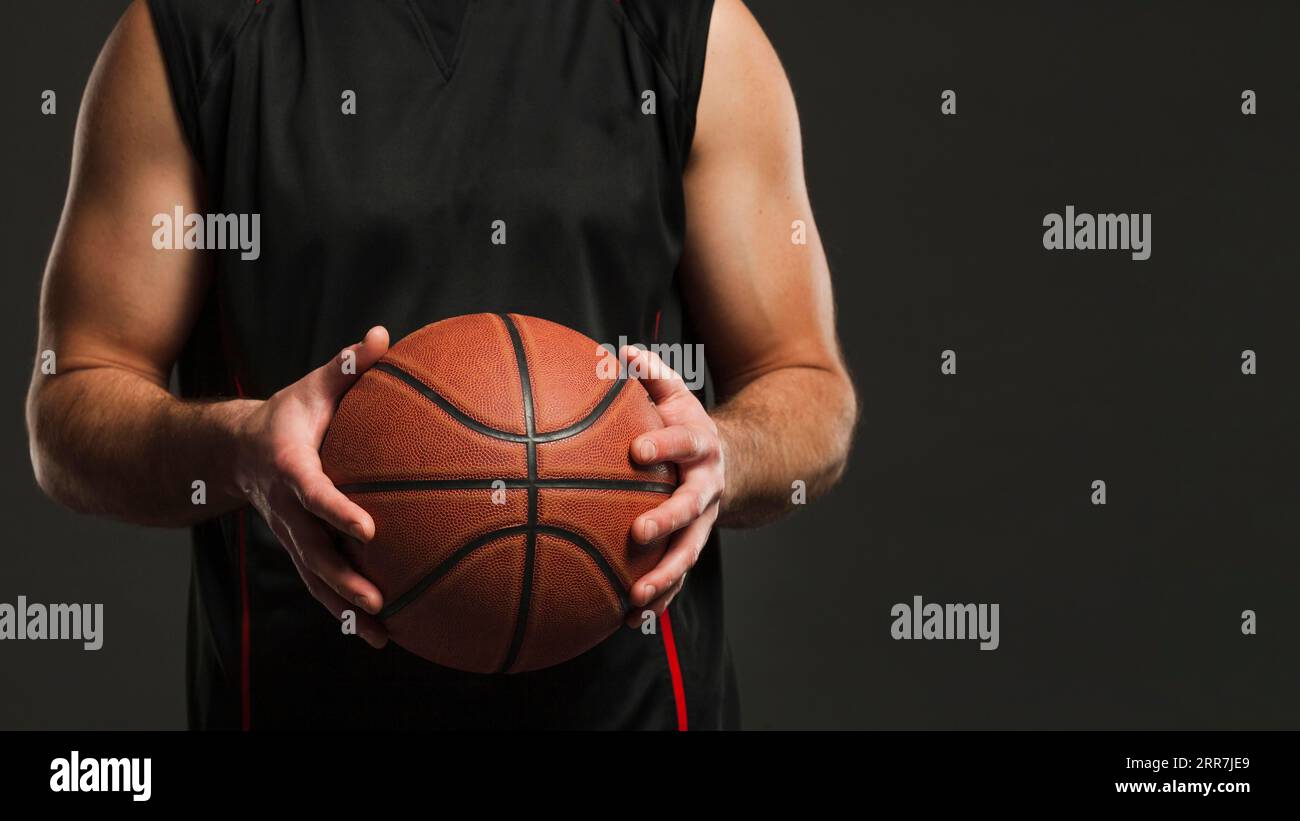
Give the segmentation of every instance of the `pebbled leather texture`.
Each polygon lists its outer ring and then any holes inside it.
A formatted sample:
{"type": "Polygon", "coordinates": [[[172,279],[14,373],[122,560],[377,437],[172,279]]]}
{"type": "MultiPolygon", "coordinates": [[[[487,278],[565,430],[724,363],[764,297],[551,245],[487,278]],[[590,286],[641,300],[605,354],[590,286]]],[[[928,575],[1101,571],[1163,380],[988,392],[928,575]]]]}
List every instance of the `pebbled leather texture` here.
{"type": "Polygon", "coordinates": [[[633,437],[663,425],[645,389],[633,379],[621,385],[599,373],[616,373],[614,357],[586,336],[556,323],[520,315],[477,314],[435,322],[402,340],[344,396],[320,449],[326,475],[376,519],[376,537],[364,547],[346,539],[345,549],[356,568],[379,587],[385,598],[384,618],[394,642],[436,664],[483,674],[539,669],[573,658],[605,639],[622,624],[629,585],[659,562],[667,540],[643,547],[632,542],[629,529],[635,517],[664,501],[678,480],[673,465],[636,466],[628,454],[633,437]]]}

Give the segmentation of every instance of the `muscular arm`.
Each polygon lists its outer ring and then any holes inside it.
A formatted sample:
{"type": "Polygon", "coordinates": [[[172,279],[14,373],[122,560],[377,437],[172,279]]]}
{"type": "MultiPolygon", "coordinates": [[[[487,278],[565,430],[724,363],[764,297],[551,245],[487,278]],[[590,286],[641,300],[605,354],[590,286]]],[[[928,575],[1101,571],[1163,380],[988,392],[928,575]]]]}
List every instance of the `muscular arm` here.
{"type": "Polygon", "coordinates": [[[712,414],[722,442],[726,485],[719,518],[720,525],[745,526],[769,520],[791,510],[792,482],[803,479],[811,498],[836,483],[844,468],[856,414],[855,396],[837,346],[830,276],[805,186],[799,125],[791,90],[776,55],[758,25],[739,0],[718,0],[715,6],[694,142],[685,178],[688,225],[683,274],[687,297],[702,335],[721,403],[712,414]],[[793,221],[805,222],[807,244],[792,243],[793,221]]]}
{"type": "Polygon", "coordinates": [[[739,0],[715,0],[695,135],[684,179],[688,228],[681,271],[686,298],[704,343],[720,402],[709,415],[677,376],[650,351],[627,349],[667,426],[634,439],[629,455],[643,465],[666,459],[677,463],[681,482],[670,498],[634,521],[633,537],[643,545],[671,533],[669,547],[657,566],[634,583],[628,624],[635,627],[642,609],[662,613],[682,589],[715,524],[752,527],[792,511],[793,482],[802,481],[810,498],[830,488],[843,473],[857,412],[854,392],[837,345],[829,273],[805,188],[798,121],[793,96],[777,57],[754,19],[739,0]],[[796,219],[806,226],[806,245],[792,242],[796,219]]]}
{"type": "Polygon", "coordinates": [[[374,520],[335,488],[321,470],[318,449],[339,397],[356,378],[387,351],[388,333],[378,327],[350,349],[355,355],[355,372],[345,373],[338,361],[328,362],[266,400],[183,401],[167,391],[168,377],[207,291],[209,276],[202,252],[152,248],[153,216],[181,206],[187,213],[202,213],[201,177],[181,133],[146,4],[136,0],[108,41],[90,78],[78,123],[69,193],[43,282],[38,350],[55,352],[56,373],[44,374],[39,359],[28,395],[27,416],[32,461],[38,483],[49,496],[74,509],[146,525],[184,526],[251,503],[286,549],[311,593],[336,616],[359,605],[358,632],[376,647],[387,641],[383,627],[370,616],[383,608],[380,591],[352,569],[334,548],[327,524],[364,542],[373,537],[374,520]],[[192,503],[194,480],[207,483],[206,505],[192,503]]]}
{"type": "Polygon", "coordinates": [[[230,443],[235,414],[227,403],[188,404],[177,401],[166,389],[169,371],[188,333],[209,280],[199,252],[154,250],[151,243],[153,215],[180,206],[193,213],[201,206],[199,174],[183,140],[146,7],[138,3],[130,8],[108,41],[92,73],[78,120],[69,191],[43,282],[38,350],[55,353],[56,374],[34,370],[26,412],[37,482],[52,497],[75,509],[151,525],[181,525],[213,516],[242,502],[233,486],[230,443]],[[208,506],[191,504],[191,483],[198,478],[208,484],[208,506]]]}

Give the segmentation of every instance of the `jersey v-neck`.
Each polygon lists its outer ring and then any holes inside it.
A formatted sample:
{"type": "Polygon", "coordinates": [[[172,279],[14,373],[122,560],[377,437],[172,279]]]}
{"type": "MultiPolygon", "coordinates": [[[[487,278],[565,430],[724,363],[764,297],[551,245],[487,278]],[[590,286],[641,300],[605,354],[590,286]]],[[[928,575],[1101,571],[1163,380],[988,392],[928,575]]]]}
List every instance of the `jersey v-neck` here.
{"type": "Polygon", "coordinates": [[[418,25],[422,28],[431,52],[445,78],[449,80],[453,74],[463,46],[466,33],[476,0],[408,0],[418,25]]]}

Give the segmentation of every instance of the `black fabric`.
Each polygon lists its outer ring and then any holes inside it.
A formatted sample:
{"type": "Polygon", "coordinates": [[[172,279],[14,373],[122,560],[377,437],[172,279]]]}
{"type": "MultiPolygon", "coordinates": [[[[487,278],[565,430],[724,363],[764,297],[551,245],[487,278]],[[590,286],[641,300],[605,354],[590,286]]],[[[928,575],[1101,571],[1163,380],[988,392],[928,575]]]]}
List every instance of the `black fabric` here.
{"type": "Polygon", "coordinates": [[[415,0],[433,39],[438,53],[449,70],[454,67],[460,32],[468,4],[467,0],[415,0]]]}
{"type": "MultiPolygon", "coordinates": [[[[182,124],[207,180],[208,212],[261,214],[261,257],[242,261],[236,252],[214,252],[214,284],[178,367],[182,392],[190,397],[267,396],[329,359],[375,324],[385,324],[396,339],[440,318],[481,311],[525,313],[568,325],[602,342],[694,343],[675,277],[685,230],[682,182],[703,68],[711,0],[471,0],[447,4],[422,0],[150,0],[182,124]],[[654,91],[657,110],[648,116],[641,108],[645,90],[654,91]],[[356,94],[356,115],[341,112],[346,92],[356,94]],[[506,228],[506,245],[491,242],[497,221],[506,228]]],[[[189,655],[190,723],[203,728],[240,727],[245,611],[250,727],[366,727],[403,729],[481,727],[676,728],[678,721],[664,637],[625,629],[575,660],[547,670],[507,676],[478,676],[440,668],[393,646],[377,652],[349,635],[307,593],[286,556],[256,512],[247,509],[195,528],[189,655]]],[[[691,729],[733,726],[738,722],[735,688],[723,632],[720,550],[715,536],[670,612],[691,729]]]]}

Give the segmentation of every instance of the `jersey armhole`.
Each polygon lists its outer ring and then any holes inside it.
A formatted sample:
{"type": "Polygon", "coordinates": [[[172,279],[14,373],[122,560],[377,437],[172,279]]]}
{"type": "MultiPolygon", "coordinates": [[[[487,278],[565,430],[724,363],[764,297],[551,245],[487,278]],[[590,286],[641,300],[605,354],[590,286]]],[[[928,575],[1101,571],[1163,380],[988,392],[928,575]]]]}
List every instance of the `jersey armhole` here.
{"type": "Polygon", "coordinates": [[[163,60],[173,100],[188,143],[197,158],[201,157],[202,138],[199,113],[212,70],[231,49],[239,34],[252,16],[261,6],[251,0],[235,3],[221,0],[147,0],[154,31],[163,60]]]}
{"type": "Polygon", "coordinates": [[[684,160],[689,158],[693,142],[701,93],[714,5],[713,0],[702,0],[691,8],[693,18],[690,22],[688,30],[688,46],[686,50],[682,90],[687,117],[685,128],[683,151],[684,160]]]}
{"type": "Polygon", "coordinates": [[[714,1],[710,0],[649,0],[650,9],[642,9],[642,0],[608,0],[621,11],[621,15],[649,51],[677,94],[683,119],[680,135],[683,168],[689,153],[693,140],[714,1]]]}

